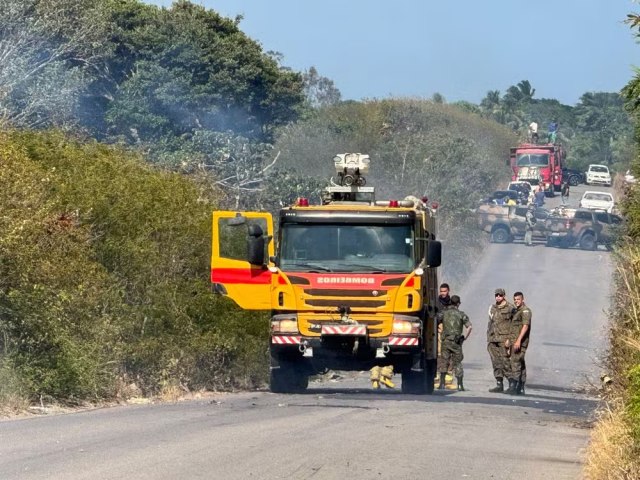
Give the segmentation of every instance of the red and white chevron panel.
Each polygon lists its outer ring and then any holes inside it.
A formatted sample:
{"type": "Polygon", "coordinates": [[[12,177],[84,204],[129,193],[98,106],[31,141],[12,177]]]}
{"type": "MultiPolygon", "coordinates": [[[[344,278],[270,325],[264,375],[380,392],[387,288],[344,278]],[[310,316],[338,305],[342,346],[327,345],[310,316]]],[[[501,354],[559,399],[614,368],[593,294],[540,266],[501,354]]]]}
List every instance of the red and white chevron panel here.
{"type": "Polygon", "coordinates": [[[419,345],[419,339],[414,337],[390,337],[388,345],[393,346],[415,346],[419,345]]]}
{"type": "Polygon", "coordinates": [[[270,338],[273,344],[288,345],[297,345],[301,343],[301,336],[283,335],[274,335],[270,338]]]}
{"type": "Polygon", "coordinates": [[[366,336],[367,332],[367,328],[366,325],[348,325],[344,326],[336,325],[322,325],[321,335],[347,335],[362,336],[366,336]]]}

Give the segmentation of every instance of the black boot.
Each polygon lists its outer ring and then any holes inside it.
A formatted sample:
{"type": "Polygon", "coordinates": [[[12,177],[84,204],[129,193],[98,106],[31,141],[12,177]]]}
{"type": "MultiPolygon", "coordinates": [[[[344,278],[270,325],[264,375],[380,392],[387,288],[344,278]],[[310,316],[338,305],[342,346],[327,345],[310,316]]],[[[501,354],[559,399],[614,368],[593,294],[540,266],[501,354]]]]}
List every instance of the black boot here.
{"type": "Polygon", "coordinates": [[[460,391],[465,391],[463,384],[463,378],[464,377],[460,376],[455,378],[457,378],[457,390],[460,391]]]}
{"type": "Polygon", "coordinates": [[[503,378],[497,378],[496,381],[496,387],[489,389],[489,392],[494,393],[502,393],[504,389],[503,380],[503,378]]]}
{"type": "Polygon", "coordinates": [[[522,381],[518,381],[516,387],[515,395],[523,395],[525,394],[524,387],[524,382],[522,381]]]}
{"type": "Polygon", "coordinates": [[[440,373],[440,379],[438,387],[438,389],[442,390],[446,388],[445,385],[445,383],[446,373],[440,373]]]}
{"type": "Polygon", "coordinates": [[[509,379],[509,386],[507,390],[504,393],[512,395],[514,395],[516,394],[517,382],[515,379],[509,379]]]}

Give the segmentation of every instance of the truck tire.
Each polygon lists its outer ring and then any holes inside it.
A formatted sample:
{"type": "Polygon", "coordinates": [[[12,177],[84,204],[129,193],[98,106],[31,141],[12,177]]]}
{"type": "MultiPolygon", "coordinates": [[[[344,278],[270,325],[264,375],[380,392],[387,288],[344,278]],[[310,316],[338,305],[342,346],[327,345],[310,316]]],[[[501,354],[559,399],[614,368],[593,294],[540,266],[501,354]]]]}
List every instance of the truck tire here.
{"type": "Polygon", "coordinates": [[[588,232],[587,232],[582,235],[582,236],[579,243],[580,248],[584,250],[595,250],[597,246],[596,238],[592,233],[588,232]]]}
{"type": "Polygon", "coordinates": [[[434,390],[434,385],[436,370],[436,360],[426,360],[424,369],[422,372],[418,372],[408,369],[402,372],[402,380],[401,389],[404,394],[415,394],[419,395],[424,394],[433,394],[434,390]]]}
{"type": "Polygon", "coordinates": [[[507,243],[511,241],[511,237],[510,233],[506,227],[500,226],[494,229],[491,234],[491,241],[494,243],[507,243]]]}
{"type": "Polygon", "coordinates": [[[270,390],[274,393],[300,393],[305,391],[308,386],[308,376],[302,366],[291,362],[277,359],[272,356],[270,374],[270,390]]]}
{"type": "Polygon", "coordinates": [[[270,376],[270,390],[274,393],[302,393],[308,388],[308,376],[300,373],[292,369],[281,369],[272,369],[270,376]]]}

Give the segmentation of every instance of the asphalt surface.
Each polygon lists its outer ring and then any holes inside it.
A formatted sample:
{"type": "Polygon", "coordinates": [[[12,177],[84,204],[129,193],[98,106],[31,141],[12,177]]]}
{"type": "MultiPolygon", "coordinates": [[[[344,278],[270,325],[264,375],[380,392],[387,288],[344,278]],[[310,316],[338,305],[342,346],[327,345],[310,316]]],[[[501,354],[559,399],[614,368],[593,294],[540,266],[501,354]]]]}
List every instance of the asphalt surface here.
{"type": "MultiPolygon", "coordinates": [[[[263,392],[218,395],[207,399],[169,404],[119,407],[62,415],[0,421],[0,479],[340,479],[564,479],[581,478],[582,452],[588,441],[590,424],[597,401],[592,386],[599,384],[598,360],[606,338],[605,324],[610,292],[611,260],[607,251],[566,250],[519,244],[491,245],[461,292],[452,284],[475,328],[465,346],[465,392],[438,391],[432,396],[403,395],[398,389],[371,391],[365,373],[345,374],[313,383],[304,395],[279,395],[263,392]],[[493,381],[485,340],[487,313],[495,287],[505,287],[509,296],[521,289],[533,313],[531,344],[527,354],[528,380],[526,397],[488,393],[493,381]]],[[[585,187],[572,188],[572,198],[585,187]]]]}

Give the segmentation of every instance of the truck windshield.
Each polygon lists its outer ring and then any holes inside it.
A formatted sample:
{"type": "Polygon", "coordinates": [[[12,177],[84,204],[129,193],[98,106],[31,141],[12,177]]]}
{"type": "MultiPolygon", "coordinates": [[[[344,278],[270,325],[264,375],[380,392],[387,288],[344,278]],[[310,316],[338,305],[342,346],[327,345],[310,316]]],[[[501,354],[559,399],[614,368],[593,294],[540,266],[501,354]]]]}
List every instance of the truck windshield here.
{"type": "Polygon", "coordinates": [[[407,273],[415,269],[415,239],[411,225],[355,225],[333,224],[285,224],[281,226],[278,266],[284,271],[374,272],[398,272],[407,273]]]}
{"type": "Polygon", "coordinates": [[[522,154],[518,154],[516,160],[516,164],[518,167],[529,166],[549,166],[549,155],[540,153],[532,154],[534,153],[524,153],[522,154]]]}

